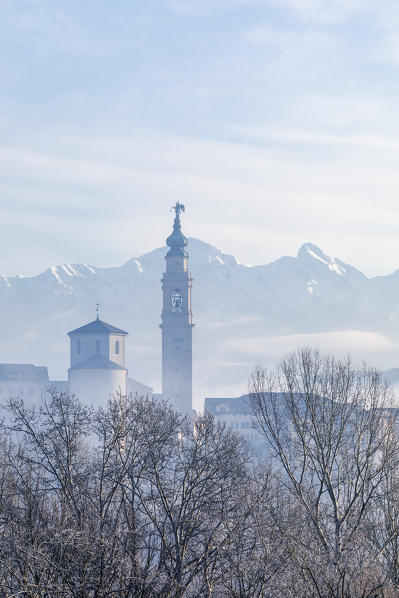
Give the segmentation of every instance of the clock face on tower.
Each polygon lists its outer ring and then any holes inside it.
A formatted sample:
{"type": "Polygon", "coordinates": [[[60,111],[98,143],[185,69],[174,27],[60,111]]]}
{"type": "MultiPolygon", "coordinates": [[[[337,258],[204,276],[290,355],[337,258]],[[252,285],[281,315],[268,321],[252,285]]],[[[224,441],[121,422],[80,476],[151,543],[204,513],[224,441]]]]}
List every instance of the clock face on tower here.
{"type": "Polygon", "coordinates": [[[183,310],[183,295],[181,290],[177,289],[174,289],[172,293],[171,303],[172,311],[175,312],[182,312],[183,310]]]}

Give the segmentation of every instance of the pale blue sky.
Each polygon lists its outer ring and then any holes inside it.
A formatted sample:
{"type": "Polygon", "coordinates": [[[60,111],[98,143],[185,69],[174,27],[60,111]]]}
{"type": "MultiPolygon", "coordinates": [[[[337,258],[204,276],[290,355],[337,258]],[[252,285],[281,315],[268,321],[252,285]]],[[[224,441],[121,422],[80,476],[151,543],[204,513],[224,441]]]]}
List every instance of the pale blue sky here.
{"type": "Polygon", "coordinates": [[[264,263],[296,251],[303,242],[311,240],[327,252],[350,262],[370,275],[387,273],[399,267],[399,3],[387,0],[95,0],[0,0],[0,222],[0,272],[4,274],[34,274],[54,263],[82,261],[99,265],[114,265],[161,245],[170,228],[168,209],[178,199],[186,204],[185,232],[217,246],[250,263],[264,263]]]}

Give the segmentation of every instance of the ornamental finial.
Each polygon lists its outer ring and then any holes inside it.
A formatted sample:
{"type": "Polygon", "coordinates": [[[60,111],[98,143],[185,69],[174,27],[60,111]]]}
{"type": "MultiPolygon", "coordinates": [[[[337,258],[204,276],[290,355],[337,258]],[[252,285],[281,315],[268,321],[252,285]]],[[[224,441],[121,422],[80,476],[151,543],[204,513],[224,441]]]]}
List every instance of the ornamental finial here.
{"type": "Polygon", "coordinates": [[[188,241],[181,231],[180,213],[185,212],[185,206],[178,201],[173,207],[172,207],[170,211],[175,211],[175,215],[173,227],[173,232],[166,241],[166,244],[170,247],[170,251],[168,252],[167,257],[176,256],[188,257],[188,255],[184,248],[187,245],[188,241]]]}
{"type": "Polygon", "coordinates": [[[179,217],[181,212],[185,212],[185,206],[178,201],[177,201],[175,205],[175,206],[172,207],[170,211],[175,210],[175,213],[176,217],[179,217]]]}

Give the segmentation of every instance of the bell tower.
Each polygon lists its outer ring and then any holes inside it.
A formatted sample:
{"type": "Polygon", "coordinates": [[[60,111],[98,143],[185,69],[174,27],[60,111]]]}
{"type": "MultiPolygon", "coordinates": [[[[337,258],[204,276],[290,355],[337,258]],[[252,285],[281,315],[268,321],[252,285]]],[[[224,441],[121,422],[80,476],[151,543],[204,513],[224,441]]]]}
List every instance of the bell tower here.
{"type": "Polygon", "coordinates": [[[188,241],[181,231],[180,214],[186,210],[178,201],[173,208],[175,215],[172,235],[167,238],[166,243],[170,249],[165,257],[166,261],[166,270],[162,279],[163,300],[162,321],[161,327],[162,331],[162,392],[164,399],[168,399],[174,409],[184,414],[192,415],[192,330],[191,295],[192,279],[188,269],[188,254],[185,249],[188,241]]]}

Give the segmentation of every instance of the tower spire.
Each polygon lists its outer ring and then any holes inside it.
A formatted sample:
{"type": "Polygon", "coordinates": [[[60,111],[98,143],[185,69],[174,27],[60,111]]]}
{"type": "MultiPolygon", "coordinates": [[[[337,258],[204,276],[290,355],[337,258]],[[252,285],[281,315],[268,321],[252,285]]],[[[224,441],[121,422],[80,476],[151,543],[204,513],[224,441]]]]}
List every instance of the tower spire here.
{"type": "Polygon", "coordinates": [[[185,206],[178,201],[173,207],[172,207],[170,211],[175,211],[175,215],[172,234],[167,238],[166,243],[170,249],[166,257],[179,256],[188,257],[188,255],[184,248],[187,246],[188,240],[181,231],[180,213],[185,212],[185,206]]]}
{"type": "Polygon", "coordinates": [[[178,202],[172,208],[175,212],[172,234],[166,239],[166,244],[170,248],[166,256],[166,269],[162,279],[163,299],[162,322],[162,386],[164,399],[170,400],[173,408],[182,413],[192,414],[192,330],[191,295],[192,279],[188,269],[188,254],[185,248],[188,242],[181,230],[180,214],[186,211],[184,206],[178,202]]]}

